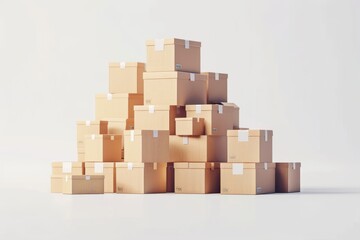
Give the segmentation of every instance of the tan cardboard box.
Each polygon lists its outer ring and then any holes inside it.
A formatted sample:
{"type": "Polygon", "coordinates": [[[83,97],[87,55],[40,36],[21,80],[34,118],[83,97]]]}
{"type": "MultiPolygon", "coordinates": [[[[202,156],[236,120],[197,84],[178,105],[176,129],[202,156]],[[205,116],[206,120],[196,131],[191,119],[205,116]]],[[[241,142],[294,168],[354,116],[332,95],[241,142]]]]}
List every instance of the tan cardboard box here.
{"type": "Polygon", "coordinates": [[[276,163],[276,186],[275,188],[278,193],[296,192],[300,192],[300,173],[301,163],[297,163],[293,162],[295,163],[276,163]]]}
{"type": "Polygon", "coordinates": [[[209,72],[204,72],[206,73],[201,73],[206,76],[207,88],[207,103],[214,104],[218,104],[222,102],[227,102],[227,84],[228,74],[209,72]]]}
{"type": "Polygon", "coordinates": [[[146,71],[150,72],[173,71],[179,71],[200,73],[200,53],[201,43],[193,41],[178,39],[158,39],[154,40],[149,40],[146,42],[147,50],[147,58],[146,71]]]}
{"type": "Polygon", "coordinates": [[[145,69],[145,64],[137,62],[123,62],[119,63],[109,63],[109,93],[143,93],[143,73],[145,69]]]}
{"type": "Polygon", "coordinates": [[[166,192],[174,192],[174,163],[170,162],[172,163],[167,163],[166,178],[166,183],[167,181],[166,188],[166,192]]]}
{"type": "Polygon", "coordinates": [[[122,135],[85,135],[85,153],[84,162],[118,162],[122,161],[122,135]]]}
{"type": "Polygon", "coordinates": [[[273,132],[270,130],[228,130],[227,134],[228,150],[228,162],[248,162],[252,163],[267,162],[272,162],[272,140],[273,132]]]}
{"type": "Polygon", "coordinates": [[[239,126],[239,119],[240,115],[239,112],[239,108],[236,104],[232,103],[223,102],[221,103],[223,106],[227,106],[232,107],[233,113],[233,118],[232,116],[233,122],[233,129],[237,129],[241,128],[239,126]]]}
{"type": "Polygon", "coordinates": [[[125,152],[124,161],[127,162],[142,163],[153,162],[169,162],[169,130],[124,130],[124,154],[125,152]]]}
{"type": "Polygon", "coordinates": [[[63,175],[52,175],[51,178],[51,193],[62,193],[62,179],[63,175]]]}
{"type": "MultiPolygon", "coordinates": [[[[134,129],[134,120],[133,118],[129,119],[119,118],[113,118],[111,119],[107,119],[108,123],[108,134],[114,134],[121,135],[122,137],[122,150],[124,147],[124,140],[123,136],[124,134],[124,130],[129,130],[134,129]]],[[[124,157],[124,154],[121,155],[124,157]]]]}
{"type": "Polygon", "coordinates": [[[221,163],[221,194],[246,194],[253,195],[258,194],[271,193],[275,192],[275,163],[221,163]]]}
{"type": "Polygon", "coordinates": [[[226,162],[227,156],[227,151],[226,136],[209,136],[203,135],[198,137],[188,137],[174,136],[170,136],[170,161],[173,162],[226,162]]]}
{"type": "Polygon", "coordinates": [[[135,116],[135,121],[134,128],[141,130],[169,130],[170,135],[175,135],[175,118],[181,117],[185,117],[186,114],[184,106],[177,106],[159,105],[153,106],[155,105],[150,105],[146,106],[134,106],[135,116]]]}
{"type": "Polygon", "coordinates": [[[133,109],[134,105],[143,105],[143,94],[130,94],[122,93],[112,94],[108,94],[97,94],[95,104],[95,116],[97,120],[103,119],[116,118],[134,118],[134,113],[133,109]]]}
{"type": "Polygon", "coordinates": [[[88,175],[104,175],[104,192],[107,193],[114,193],[116,188],[115,169],[115,163],[111,162],[106,163],[102,162],[89,162],[85,163],[85,174],[88,175]]]}
{"type": "Polygon", "coordinates": [[[84,173],[84,163],[82,162],[77,162],[69,161],[67,162],[53,162],[52,165],[52,174],[53,176],[58,175],[83,175],[84,173]]]}
{"type": "Polygon", "coordinates": [[[85,135],[98,134],[107,134],[108,132],[108,122],[106,121],[78,121],[77,124],[77,142],[78,152],[84,152],[84,141],[85,135]]]}
{"type": "Polygon", "coordinates": [[[166,174],[166,163],[116,163],[116,192],[119,193],[165,193],[167,189],[166,174]]]}
{"type": "Polygon", "coordinates": [[[175,193],[220,193],[220,163],[174,163],[175,173],[175,193]]]}
{"type": "Polygon", "coordinates": [[[206,104],[207,93],[206,78],[204,75],[192,73],[182,72],[144,72],[143,76],[144,80],[144,104],[161,105],[174,105],[183,106],[189,104],[206,104]]]}
{"type": "Polygon", "coordinates": [[[104,176],[102,175],[67,175],[63,176],[63,193],[66,194],[103,194],[104,192],[104,176]]]}
{"type": "Polygon", "coordinates": [[[181,136],[197,136],[204,135],[205,129],[204,123],[204,119],[202,118],[177,118],[175,119],[176,123],[176,135],[181,136]]]}
{"type": "Polygon", "coordinates": [[[204,118],[205,128],[205,135],[226,135],[226,131],[229,129],[233,129],[233,108],[228,106],[218,105],[186,105],[186,116],[189,117],[204,118]]]}

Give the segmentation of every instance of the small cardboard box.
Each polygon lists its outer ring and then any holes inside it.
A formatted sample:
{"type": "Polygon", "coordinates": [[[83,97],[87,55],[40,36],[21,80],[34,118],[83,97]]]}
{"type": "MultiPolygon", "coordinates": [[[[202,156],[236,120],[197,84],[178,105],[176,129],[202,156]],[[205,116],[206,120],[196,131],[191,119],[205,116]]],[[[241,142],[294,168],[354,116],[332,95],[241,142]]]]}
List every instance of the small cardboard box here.
{"type": "Polygon", "coordinates": [[[296,192],[300,192],[300,173],[301,163],[297,163],[293,162],[295,163],[276,163],[276,178],[275,176],[276,182],[276,192],[281,193],[296,192]]]}
{"type": "Polygon", "coordinates": [[[207,103],[212,104],[218,104],[222,102],[227,102],[227,84],[228,74],[209,72],[204,72],[206,73],[201,73],[206,76],[207,88],[207,103]]]}
{"type": "Polygon", "coordinates": [[[170,161],[173,162],[226,162],[227,157],[226,136],[209,136],[204,135],[197,137],[188,137],[174,136],[170,136],[170,161]]]}
{"type": "Polygon", "coordinates": [[[221,103],[223,106],[227,106],[232,107],[233,113],[233,118],[232,116],[233,122],[233,129],[237,129],[241,128],[239,126],[239,119],[240,115],[239,111],[240,109],[236,104],[232,103],[223,102],[221,103]]]}
{"type": "Polygon", "coordinates": [[[272,140],[273,132],[270,130],[228,130],[227,134],[228,150],[228,162],[248,162],[252,163],[267,162],[269,163],[272,162],[272,140]]]}
{"type": "Polygon", "coordinates": [[[167,181],[166,188],[166,192],[174,192],[174,163],[170,162],[171,163],[167,163],[166,178],[166,183],[167,181]]]}
{"type": "Polygon", "coordinates": [[[253,195],[258,194],[271,193],[275,192],[275,163],[221,163],[221,194],[242,194],[253,195]]]}
{"type": "Polygon", "coordinates": [[[122,135],[85,135],[85,153],[84,162],[118,162],[122,161],[122,135]]]}
{"type": "Polygon", "coordinates": [[[98,134],[107,134],[108,132],[108,122],[106,121],[78,121],[77,124],[77,140],[78,152],[84,152],[84,143],[85,135],[98,134]]]}
{"type": "Polygon", "coordinates": [[[142,163],[155,162],[169,162],[169,130],[126,130],[124,133],[124,154],[125,152],[124,161],[127,162],[142,163]]]}
{"type": "Polygon", "coordinates": [[[114,94],[108,93],[110,94],[97,94],[95,102],[95,116],[97,120],[113,118],[134,118],[134,113],[133,109],[134,105],[143,105],[143,94],[132,94],[120,93],[114,94]]]}
{"type": "Polygon", "coordinates": [[[82,162],[75,162],[69,161],[67,162],[53,162],[52,165],[52,174],[53,176],[58,175],[83,175],[84,173],[84,163],[82,162]]]}
{"type": "Polygon", "coordinates": [[[115,163],[111,162],[106,163],[102,162],[89,162],[85,163],[85,174],[88,175],[104,175],[104,192],[107,193],[114,193],[116,188],[115,185],[116,181],[115,176],[115,163]]]}
{"type": "Polygon", "coordinates": [[[175,193],[220,193],[220,163],[174,163],[175,173],[175,193]]]}
{"type": "MultiPolygon", "coordinates": [[[[108,134],[112,134],[121,135],[122,137],[122,150],[124,147],[124,140],[123,136],[124,134],[124,130],[130,130],[134,129],[134,120],[133,118],[129,119],[118,118],[114,118],[112,119],[107,119],[108,123],[108,134]]],[[[124,155],[125,154],[121,155],[124,156],[124,155]]]]}
{"type": "Polygon", "coordinates": [[[207,94],[206,79],[204,75],[192,73],[182,72],[144,72],[143,76],[144,80],[144,104],[161,105],[174,105],[183,106],[189,104],[205,104],[206,102],[207,94]]]}
{"type": "Polygon", "coordinates": [[[172,38],[174,39],[163,39],[149,40],[146,42],[147,50],[147,61],[146,70],[149,72],[154,72],[179,71],[200,73],[200,53],[201,43],[199,42],[172,38]]]}
{"type": "Polygon", "coordinates": [[[184,117],[186,114],[184,106],[177,106],[159,105],[153,106],[155,105],[149,105],[147,106],[134,106],[135,116],[135,120],[134,129],[145,130],[168,130],[170,135],[175,135],[176,131],[175,130],[175,118],[184,117]]]}
{"type": "Polygon", "coordinates": [[[62,179],[63,175],[52,175],[51,178],[51,193],[62,193],[62,179]]]}
{"type": "Polygon", "coordinates": [[[175,119],[176,123],[176,135],[181,136],[197,136],[204,135],[205,130],[204,123],[204,119],[202,118],[177,118],[175,119]]]}
{"type": "Polygon", "coordinates": [[[81,175],[83,176],[77,175],[64,175],[63,178],[63,193],[66,194],[103,194],[104,192],[104,176],[102,175],[81,175]]]}
{"type": "Polygon", "coordinates": [[[167,189],[166,174],[166,163],[116,163],[116,192],[119,193],[165,193],[167,189]]]}
{"type": "Polygon", "coordinates": [[[186,116],[189,117],[204,118],[205,128],[205,135],[226,135],[226,131],[229,129],[233,129],[233,108],[228,106],[218,105],[186,105],[186,116]]]}
{"type": "Polygon", "coordinates": [[[143,73],[145,69],[145,64],[137,62],[123,62],[119,63],[109,63],[109,93],[143,93],[143,73]]]}

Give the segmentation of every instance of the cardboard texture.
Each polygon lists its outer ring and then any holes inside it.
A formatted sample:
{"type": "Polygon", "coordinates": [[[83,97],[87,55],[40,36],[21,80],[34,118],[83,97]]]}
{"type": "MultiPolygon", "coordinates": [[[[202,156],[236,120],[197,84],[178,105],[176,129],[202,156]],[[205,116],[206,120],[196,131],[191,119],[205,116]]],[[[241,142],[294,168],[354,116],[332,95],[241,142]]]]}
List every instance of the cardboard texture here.
{"type": "Polygon", "coordinates": [[[112,118],[123,118],[127,119],[130,118],[134,118],[134,114],[133,109],[134,105],[143,105],[143,94],[135,94],[117,93],[115,94],[97,94],[95,102],[95,118],[98,120],[112,118]]]}
{"type": "Polygon", "coordinates": [[[300,192],[300,173],[301,163],[276,163],[276,186],[275,188],[277,193],[279,193],[300,192]]]}
{"type": "Polygon", "coordinates": [[[204,75],[184,72],[144,72],[143,76],[144,80],[144,104],[161,105],[174,105],[183,106],[189,104],[205,104],[207,100],[207,92],[206,79],[204,75]]]}
{"type": "Polygon", "coordinates": [[[232,103],[222,102],[221,105],[226,106],[232,107],[233,115],[232,120],[233,118],[233,129],[240,129],[239,124],[239,120],[240,116],[239,111],[240,109],[236,104],[232,103]]]}
{"type": "Polygon", "coordinates": [[[85,135],[96,134],[107,134],[108,132],[108,122],[106,121],[78,121],[77,124],[77,142],[78,152],[84,152],[84,141],[85,135]]]}
{"type": "Polygon", "coordinates": [[[271,193],[275,192],[275,163],[221,163],[221,194],[237,194],[254,195],[258,194],[271,193]]]}
{"type": "Polygon", "coordinates": [[[115,169],[115,163],[110,162],[112,163],[97,162],[93,163],[94,162],[86,162],[85,165],[85,174],[88,175],[103,175],[104,177],[104,193],[114,193],[116,188],[115,169]]]}
{"type": "Polygon", "coordinates": [[[173,162],[226,162],[227,157],[226,136],[209,136],[201,135],[203,136],[194,137],[170,136],[170,161],[173,162]]]}
{"type": "Polygon", "coordinates": [[[209,72],[205,72],[201,74],[206,76],[207,90],[207,103],[214,104],[218,104],[222,102],[227,102],[227,84],[228,74],[209,72]]]}
{"type": "Polygon", "coordinates": [[[166,174],[166,163],[116,163],[116,192],[119,193],[165,193],[167,189],[166,174]]]}
{"type": "Polygon", "coordinates": [[[220,193],[220,163],[174,163],[175,173],[175,193],[204,193],[220,193]]]}
{"type": "Polygon", "coordinates": [[[62,179],[63,175],[54,175],[52,176],[51,177],[51,192],[54,193],[62,193],[62,179]]]}
{"type": "Polygon", "coordinates": [[[142,75],[145,69],[145,64],[137,62],[124,62],[120,63],[109,63],[109,93],[143,93],[143,77],[142,75]]]}
{"type": "Polygon", "coordinates": [[[181,136],[197,136],[204,135],[205,130],[204,119],[202,118],[177,118],[175,119],[176,123],[176,135],[181,136]]]}
{"type": "Polygon", "coordinates": [[[174,163],[167,163],[166,178],[166,192],[174,192],[174,163]]]}
{"type": "Polygon", "coordinates": [[[124,161],[127,162],[141,163],[158,162],[169,162],[169,131],[165,130],[126,130],[124,133],[124,147],[125,152],[124,161]]]}
{"type": "Polygon", "coordinates": [[[189,72],[200,73],[200,54],[201,42],[190,41],[181,39],[172,38],[174,39],[163,39],[149,40],[146,42],[147,50],[147,54],[146,71],[150,72],[175,71],[180,71],[189,72]]]}
{"type": "Polygon", "coordinates": [[[168,130],[170,135],[175,135],[176,131],[175,130],[175,118],[185,117],[186,114],[184,106],[153,105],[146,106],[134,106],[135,116],[135,121],[134,128],[140,130],[168,130]]]}
{"type": "Polygon", "coordinates": [[[118,162],[122,161],[122,135],[85,135],[85,153],[84,162],[118,162]]]}
{"type": "Polygon", "coordinates": [[[228,162],[251,162],[255,163],[264,162],[272,163],[272,140],[273,132],[270,130],[228,130],[227,134],[228,152],[228,162]]]}
{"type": "Polygon", "coordinates": [[[63,177],[63,193],[66,194],[103,194],[104,192],[104,176],[102,175],[85,175],[79,176],[81,175],[66,175],[64,176],[63,177]]]}
{"type": "Polygon", "coordinates": [[[53,176],[58,175],[83,175],[84,173],[84,163],[82,162],[66,161],[68,162],[53,162],[52,165],[52,174],[53,176]]]}

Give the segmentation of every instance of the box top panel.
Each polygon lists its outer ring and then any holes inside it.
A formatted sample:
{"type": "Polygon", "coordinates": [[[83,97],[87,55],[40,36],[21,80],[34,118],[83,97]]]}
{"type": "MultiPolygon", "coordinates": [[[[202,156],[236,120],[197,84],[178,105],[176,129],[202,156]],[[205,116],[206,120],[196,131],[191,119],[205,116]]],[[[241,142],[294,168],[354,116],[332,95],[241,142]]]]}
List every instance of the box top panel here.
{"type": "Polygon", "coordinates": [[[237,109],[239,109],[239,107],[234,103],[225,102],[221,102],[221,105],[226,106],[233,107],[237,109]]]}
{"type": "Polygon", "coordinates": [[[278,163],[274,163],[276,164],[276,168],[293,168],[291,169],[299,168],[301,167],[301,163],[299,162],[285,162],[287,163],[283,162],[282,163],[276,162],[278,163]]]}
{"type": "Polygon", "coordinates": [[[107,121],[105,120],[97,121],[99,120],[95,120],[89,121],[91,120],[87,120],[83,121],[77,121],[77,125],[82,125],[91,126],[103,124],[107,124],[107,121]]]}
{"type": "Polygon", "coordinates": [[[113,162],[85,162],[85,167],[88,168],[92,168],[96,166],[94,165],[102,165],[103,168],[113,168],[115,167],[115,163],[113,162]]]}
{"type": "Polygon", "coordinates": [[[94,140],[98,139],[109,140],[107,139],[113,140],[117,140],[122,138],[122,135],[118,134],[91,134],[89,135],[85,135],[85,139],[89,139],[90,141],[90,139],[94,140]]]}
{"type": "Polygon", "coordinates": [[[133,98],[140,97],[142,98],[143,94],[129,93],[112,93],[114,94],[108,93],[98,93],[100,94],[96,94],[96,98],[104,98],[109,100],[114,99],[124,98],[127,99],[131,97],[133,98]]]}
{"type": "Polygon", "coordinates": [[[105,118],[107,119],[103,119],[102,121],[109,122],[109,123],[116,122],[122,123],[129,122],[134,122],[134,119],[132,118],[105,118]]]}
{"type": "Polygon", "coordinates": [[[220,163],[211,162],[199,163],[180,162],[175,162],[177,163],[174,163],[174,168],[177,169],[212,169],[216,169],[220,168],[220,163]]]}
{"type": "Polygon", "coordinates": [[[134,67],[145,68],[145,63],[139,62],[111,62],[110,64],[109,62],[109,67],[116,67],[118,68],[122,67],[120,68],[129,67],[134,67]]]}
{"type": "Polygon", "coordinates": [[[84,163],[82,162],[69,161],[66,161],[62,162],[52,162],[52,167],[62,167],[64,162],[66,164],[71,164],[72,167],[83,167],[84,165],[84,163]]]}
{"type": "Polygon", "coordinates": [[[150,135],[155,137],[159,135],[169,135],[169,131],[167,130],[124,130],[124,134],[125,136],[129,136],[133,135],[136,136],[141,136],[150,135]]]}
{"type": "MultiPolygon", "coordinates": [[[[178,106],[172,105],[135,105],[134,108],[135,111],[147,111],[151,112],[156,111],[168,111],[172,108],[174,109],[178,108],[178,106]]],[[[180,105],[179,108],[181,108],[180,105]]]]}
{"type": "Polygon", "coordinates": [[[265,131],[267,131],[268,138],[273,136],[273,131],[271,130],[253,130],[243,129],[241,130],[227,130],[227,136],[232,137],[238,137],[240,132],[247,133],[249,137],[256,137],[265,136],[265,131]]]}
{"type": "Polygon", "coordinates": [[[66,175],[65,174],[64,179],[81,180],[99,180],[104,179],[104,175],[66,175]]]}
{"type": "Polygon", "coordinates": [[[185,72],[177,71],[173,71],[171,72],[144,72],[143,75],[143,79],[146,80],[150,80],[169,79],[180,79],[196,81],[204,81],[206,80],[206,76],[201,74],[185,72]]]}
{"type": "Polygon", "coordinates": [[[244,169],[262,169],[267,168],[267,169],[271,168],[275,168],[275,163],[230,163],[224,162],[226,163],[221,163],[221,169],[232,169],[234,165],[240,166],[244,169]]]}
{"type": "Polygon", "coordinates": [[[181,45],[185,46],[185,42],[188,41],[190,47],[201,47],[201,42],[188,40],[181,39],[175,38],[167,38],[169,39],[165,39],[147,40],[146,42],[146,46],[154,46],[158,40],[158,42],[163,42],[164,45],[181,45]]]}

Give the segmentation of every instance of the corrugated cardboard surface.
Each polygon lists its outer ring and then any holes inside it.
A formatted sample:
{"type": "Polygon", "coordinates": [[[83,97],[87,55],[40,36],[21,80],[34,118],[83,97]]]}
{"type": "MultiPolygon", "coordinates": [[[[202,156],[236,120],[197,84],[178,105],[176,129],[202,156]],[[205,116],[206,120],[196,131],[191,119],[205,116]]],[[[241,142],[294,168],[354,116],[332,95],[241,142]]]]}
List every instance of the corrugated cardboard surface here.
{"type": "Polygon", "coordinates": [[[205,129],[204,123],[204,119],[202,118],[177,118],[175,119],[176,123],[176,135],[181,136],[197,136],[204,135],[205,129]]]}
{"type": "Polygon", "coordinates": [[[120,68],[120,63],[109,63],[109,93],[143,93],[143,79],[142,75],[145,69],[145,63],[124,63],[124,68],[120,68]]]}
{"type": "Polygon", "coordinates": [[[201,73],[206,76],[207,86],[207,103],[214,104],[218,104],[222,102],[227,102],[227,84],[228,74],[218,73],[218,79],[216,79],[216,73],[212,72],[204,72],[206,73],[201,73]]]}
{"type": "Polygon", "coordinates": [[[122,135],[85,135],[85,156],[84,161],[89,162],[118,162],[122,161],[122,135]]]}
{"type": "Polygon", "coordinates": [[[98,162],[96,163],[89,162],[85,163],[85,174],[88,175],[104,175],[104,192],[107,193],[114,193],[116,188],[115,167],[115,163],[108,163],[98,162]]]}
{"type": "Polygon", "coordinates": [[[301,163],[276,163],[276,192],[282,193],[289,192],[300,192],[300,173],[301,163]]]}
{"type": "Polygon", "coordinates": [[[83,175],[84,173],[84,164],[83,162],[53,162],[52,165],[52,175],[61,175],[68,174],[79,175],[83,175]],[[71,172],[63,172],[63,165],[64,163],[67,164],[71,164],[71,172]]]}
{"type": "Polygon", "coordinates": [[[104,176],[96,175],[76,176],[66,175],[64,176],[63,177],[63,193],[66,194],[103,194],[104,192],[104,176]]]}

